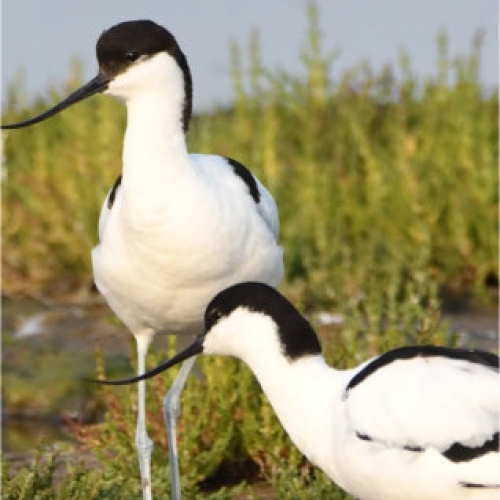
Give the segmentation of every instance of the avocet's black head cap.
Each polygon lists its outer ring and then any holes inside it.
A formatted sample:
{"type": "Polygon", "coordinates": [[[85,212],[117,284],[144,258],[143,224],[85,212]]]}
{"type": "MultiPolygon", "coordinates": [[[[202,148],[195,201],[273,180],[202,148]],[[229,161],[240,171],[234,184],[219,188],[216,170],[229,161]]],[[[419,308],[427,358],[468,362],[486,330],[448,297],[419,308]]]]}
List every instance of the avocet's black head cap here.
{"type": "Polygon", "coordinates": [[[96,47],[96,54],[101,69],[111,76],[118,74],[141,57],[152,56],[164,51],[172,55],[176,59],[185,59],[173,35],[163,27],[149,20],[139,20],[122,22],[104,31],[99,38],[96,47]]]}
{"type": "Polygon", "coordinates": [[[149,20],[124,21],[104,31],[99,38],[96,47],[96,53],[99,64],[100,72],[105,74],[110,80],[117,76],[138,60],[148,58],[165,51],[174,58],[183,73],[184,81],[185,99],[183,113],[183,127],[186,132],[192,112],[192,79],[188,63],[175,38],[167,29],[149,20]]]}
{"type": "Polygon", "coordinates": [[[219,293],[208,305],[205,314],[205,331],[208,332],[216,323],[239,307],[244,307],[252,311],[265,314],[271,317],[278,327],[278,331],[284,354],[290,359],[297,359],[303,356],[321,354],[321,347],[316,334],[309,323],[286,298],[273,288],[265,284],[256,282],[245,282],[230,287],[219,293]]]}
{"type": "Polygon", "coordinates": [[[185,97],[183,113],[183,129],[187,130],[192,110],[192,80],[186,57],[180,49],[173,35],[160,25],[148,20],[124,21],[112,27],[102,33],[97,42],[96,50],[99,67],[99,74],[89,82],[52,108],[41,114],[28,120],[14,124],[2,125],[2,129],[22,128],[42,121],[70,106],[96,93],[105,91],[108,87],[110,81],[140,59],[144,59],[164,51],[171,55],[175,59],[184,75],[185,97]]]}

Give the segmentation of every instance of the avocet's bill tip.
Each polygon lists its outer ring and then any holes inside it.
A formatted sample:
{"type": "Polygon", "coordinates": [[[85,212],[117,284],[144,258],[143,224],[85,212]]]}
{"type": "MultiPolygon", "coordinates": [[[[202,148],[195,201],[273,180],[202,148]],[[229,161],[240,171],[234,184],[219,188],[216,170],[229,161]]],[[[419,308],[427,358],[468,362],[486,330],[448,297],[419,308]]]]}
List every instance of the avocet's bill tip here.
{"type": "Polygon", "coordinates": [[[156,367],[140,375],[124,379],[115,380],[95,379],[85,379],[85,381],[95,383],[106,385],[127,385],[151,378],[160,373],[178,364],[187,359],[197,355],[203,352],[203,344],[204,336],[198,336],[193,343],[184,350],[178,353],[172,358],[161,363],[156,367]]]}
{"type": "Polygon", "coordinates": [[[87,98],[97,93],[105,91],[108,88],[109,78],[104,74],[100,72],[97,76],[71,94],[66,98],[48,110],[34,117],[24,121],[12,124],[4,124],[1,126],[2,130],[14,129],[26,127],[42,121],[58,113],[74,104],[87,98]]]}

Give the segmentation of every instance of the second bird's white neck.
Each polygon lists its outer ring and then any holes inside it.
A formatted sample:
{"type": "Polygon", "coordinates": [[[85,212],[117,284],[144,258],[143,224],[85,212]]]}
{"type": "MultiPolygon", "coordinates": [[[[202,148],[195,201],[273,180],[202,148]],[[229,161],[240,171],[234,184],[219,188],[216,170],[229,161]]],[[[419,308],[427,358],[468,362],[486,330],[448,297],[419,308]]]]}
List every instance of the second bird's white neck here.
{"type": "Polygon", "coordinates": [[[338,372],[327,365],[324,358],[320,355],[305,357],[295,361],[290,361],[282,356],[271,365],[257,355],[248,363],[258,380],[275,411],[281,423],[296,446],[314,463],[322,467],[328,461],[332,451],[335,447],[335,428],[339,407],[340,395],[343,389],[343,379],[342,372],[338,372]]]}
{"type": "Polygon", "coordinates": [[[342,392],[350,371],[339,371],[330,367],[320,353],[313,355],[306,355],[290,360],[279,334],[278,325],[267,315],[255,313],[245,307],[241,307],[231,313],[229,318],[216,324],[207,335],[203,344],[204,353],[236,356],[246,363],[258,380],[282,425],[296,446],[316,465],[325,468],[329,460],[337,438],[336,429],[342,422],[341,411],[342,392]]]}

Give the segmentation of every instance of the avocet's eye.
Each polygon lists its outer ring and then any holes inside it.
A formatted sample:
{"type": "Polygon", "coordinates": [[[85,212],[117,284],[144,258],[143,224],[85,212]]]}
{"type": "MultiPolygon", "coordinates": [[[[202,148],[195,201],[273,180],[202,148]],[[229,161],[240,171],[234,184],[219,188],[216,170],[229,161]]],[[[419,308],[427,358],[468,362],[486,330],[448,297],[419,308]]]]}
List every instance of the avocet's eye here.
{"type": "Polygon", "coordinates": [[[137,60],[140,56],[139,52],[135,51],[128,51],[126,54],[126,58],[129,62],[133,62],[137,60]]]}
{"type": "Polygon", "coordinates": [[[213,326],[223,317],[223,313],[218,308],[214,307],[212,307],[207,311],[205,321],[206,325],[205,325],[207,330],[208,330],[213,326]]]}

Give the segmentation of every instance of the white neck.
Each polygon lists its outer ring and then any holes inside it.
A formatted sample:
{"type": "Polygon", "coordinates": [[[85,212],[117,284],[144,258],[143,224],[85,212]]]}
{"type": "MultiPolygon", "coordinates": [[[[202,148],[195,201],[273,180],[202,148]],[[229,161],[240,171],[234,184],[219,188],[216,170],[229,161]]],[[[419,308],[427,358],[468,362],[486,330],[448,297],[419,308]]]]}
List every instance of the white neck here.
{"type": "Polygon", "coordinates": [[[256,355],[246,361],[257,378],[283,426],[294,443],[311,461],[322,468],[328,460],[335,445],[335,436],[334,432],[336,416],[338,414],[344,382],[343,373],[335,370],[328,366],[321,355],[305,357],[295,361],[290,361],[282,356],[271,365],[264,357],[256,355]]]}
{"type": "Polygon", "coordinates": [[[144,172],[150,166],[163,165],[164,170],[167,162],[175,164],[177,159],[185,159],[187,153],[184,133],[182,127],[182,114],[181,103],[172,103],[172,97],[159,90],[137,95],[127,101],[127,126],[124,141],[123,159],[124,174],[134,175],[138,171],[144,172]]]}
{"type": "Polygon", "coordinates": [[[127,124],[123,149],[123,170],[122,193],[124,205],[137,215],[150,213],[161,208],[158,204],[168,199],[168,189],[175,190],[177,185],[173,182],[189,164],[182,121],[185,96],[184,76],[181,69],[173,58],[166,53],[159,53],[140,62],[112,80],[106,93],[123,99],[127,107],[127,124]]]}
{"type": "Polygon", "coordinates": [[[278,331],[278,326],[270,316],[254,312],[246,307],[239,307],[213,326],[207,334],[203,343],[204,354],[235,355],[247,364],[256,377],[275,411],[278,418],[291,439],[304,455],[324,470],[329,470],[336,465],[330,464],[332,452],[336,447],[337,429],[343,425],[343,416],[342,392],[351,374],[350,370],[342,371],[335,370],[328,365],[321,354],[308,355],[292,360],[284,354],[284,347],[278,331]]]}
{"type": "Polygon", "coordinates": [[[152,213],[160,209],[160,205],[166,202],[168,198],[168,189],[175,189],[175,179],[188,167],[189,163],[184,133],[182,127],[182,105],[178,102],[172,102],[172,96],[158,89],[136,95],[127,101],[127,126],[124,140],[123,153],[123,190],[124,202],[135,211],[139,210],[148,213],[152,213]]]}

